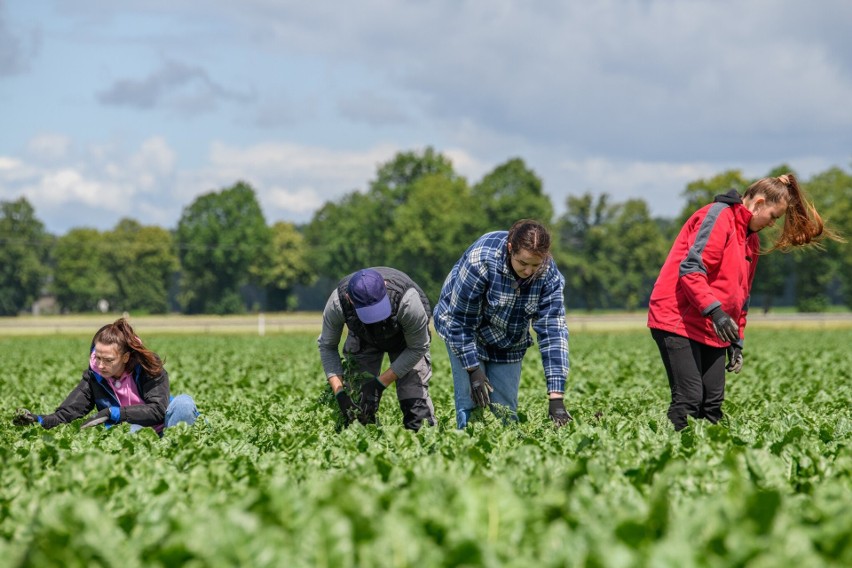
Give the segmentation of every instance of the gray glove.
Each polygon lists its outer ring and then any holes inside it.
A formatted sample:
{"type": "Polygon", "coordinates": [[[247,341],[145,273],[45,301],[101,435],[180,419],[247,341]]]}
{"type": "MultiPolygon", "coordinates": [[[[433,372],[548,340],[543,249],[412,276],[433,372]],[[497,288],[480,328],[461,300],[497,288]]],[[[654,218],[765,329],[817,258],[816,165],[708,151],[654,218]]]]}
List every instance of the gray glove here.
{"type": "Polygon", "coordinates": [[[726,370],[731,372],[738,373],[741,371],[743,364],[742,348],[736,345],[730,345],[727,349],[728,363],[726,366],[726,370]]]}
{"type": "Polygon", "coordinates": [[[96,414],[94,418],[81,425],[81,429],[89,428],[108,422],[110,419],[111,413],[111,409],[108,407],[101,410],[96,414]]]}
{"type": "Polygon", "coordinates": [[[725,311],[721,309],[721,306],[716,306],[709,314],[713,321],[714,330],[719,338],[723,341],[730,343],[737,343],[740,341],[738,325],[725,311]]]}
{"type": "Polygon", "coordinates": [[[38,422],[38,417],[30,412],[28,409],[21,408],[16,411],[16,414],[13,419],[13,424],[17,426],[25,426],[33,424],[38,422]]]}
{"type": "Polygon", "coordinates": [[[493,388],[490,383],[481,366],[479,366],[474,369],[468,371],[469,373],[471,396],[477,407],[488,407],[490,404],[490,399],[489,392],[493,392],[493,388]]]}

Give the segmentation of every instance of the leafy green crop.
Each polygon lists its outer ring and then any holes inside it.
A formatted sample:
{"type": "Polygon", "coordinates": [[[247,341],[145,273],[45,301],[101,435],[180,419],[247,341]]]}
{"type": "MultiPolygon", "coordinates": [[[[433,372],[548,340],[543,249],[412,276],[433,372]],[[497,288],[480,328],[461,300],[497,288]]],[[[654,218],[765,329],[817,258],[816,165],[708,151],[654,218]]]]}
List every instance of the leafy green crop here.
{"type": "Polygon", "coordinates": [[[49,413],[79,380],[90,338],[49,337],[3,339],[0,375],[4,404],[0,435],[0,566],[344,566],[786,566],[852,566],[852,418],[851,414],[852,330],[785,332],[750,330],[743,373],[729,376],[724,423],[714,426],[700,421],[675,434],[665,416],[669,390],[655,344],[648,333],[573,333],[567,406],[576,421],[558,430],[548,421],[544,381],[537,352],[530,351],[523,370],[518,423],[504,426],[487,412],[464,432],[455,429],[450,370],[443,344],[434,343],[432,391],[439,425],[413,433],[403,429],[392,386],[383,398],[379,426],[337,428],[338,411],[323,378],[314,335],[145,337],[153,349],[165,357],[174,393],[192,393],[206,418],[193,427],[177,426],[158,438],[152,430],[130,435],[127,427],[78,429],[83,420],[51,430],[13,427],[10,420],[16,407],[49,413]]]}

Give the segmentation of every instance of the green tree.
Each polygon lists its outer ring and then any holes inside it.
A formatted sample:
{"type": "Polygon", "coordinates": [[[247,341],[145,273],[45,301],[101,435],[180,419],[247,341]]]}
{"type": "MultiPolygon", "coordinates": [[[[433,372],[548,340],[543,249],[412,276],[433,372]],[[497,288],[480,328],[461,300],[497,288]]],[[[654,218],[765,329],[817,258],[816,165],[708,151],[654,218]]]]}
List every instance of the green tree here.
{"type": "Polygon", "coordinates": [[[87,312],[96,310],[101,299],[107,300],[112,305],[118,297],[118,287],[112,273],[108,268],[109,260],[106,253],[109,243],[105,236],[95,229],[87,228],[75,228],[57,239],[53,253],[55,261],[52,289],[63,310],[73,312],[87,312]]]}
{"type": "Polygon", "coordinates": [[[566,280],[566,295],[568,304],[591,310],[606,305],[606,276],[601,271],[602,264],[600,260],[603,253],[604,229],[612,212],[607,194],[602,194],[596,199],[590,192],[579,196],[569,196],[566,201],[566,212],[557,220],[554,257],[566,280]]]}
{"type": "Polygon", "coordinates": [[[263,265],[268,259],[271,237],[253,188],[245,182],[238,182],[232,187],[200,196],[185,209],[178,224],[176,235],[182,271],[181,299],[187,313],[237,313],[245,310],[241,294],[241,286],[261,282],[264,271],[263,265]]]}
{"type": "MultiPolygon", "coordinates": [[[[768,254],[761,254],[759,258],[751,295],[752,304],[749,309],[757,307],[754,301],[758,297],[762,298],[760,307],[764,313],[768,313],[773,306],[775,299],[783,295],[788,284],[793,279],[795,272],[795,267],[792,256],[779,251],[768,254]]],[[[775,227],[762,230],[759,234],[762,252],[770,251],[778,235],[782,222],[775,227]]],[[[785,164],[781,164],[770,171],[766,177],[776,177],[793,171],[791,167],[785,164]]]]}
{"type": "Polygon", "coordinates": [[[278,222],[271,227],[271,251],[269,255],[270,260],[265,269],[262,280],[267,289],[268,308],[272,310],[280,310],[292,308],[288,303],[293,289],[297,284],[311,285],[316,279],[316,273],[309,261],[309,251],[304,237],[292,223],[278,222]]]}
{"type": "Polygon", "coordinates": [[[317,269],[321,275],[336,279],[364,267],[385,264],[389,261],[381,256],[383,247],[376,243],[376,239],[384,239],[384,228],[375,227],[373,220],[380,218],[380,204],[365,193],[351,192],[343,197],[338,203],[327,202],[315,213],[311,221],[305,229],[305,236],[317,269]]]}
{"type": "Polygon", "coordinates": [[[669,245],[656,222],[651,217],[646,202],[640,199],[634,199],[612,206],[609,213],[604,216],[598,228],[600,241],[599,255],[594,260],[598,265],[595,272],[603,277],[602,286],[605,288],[609,307],[634,310],[647,303],[654,283],[667,254],[669,245]]]}
{"type": "MultiPolygon", "coordinates": [[[[797,307],[803,311],[815,311],[828,304],[829,300],[827,295],[830,286],[834,283],[839,287],[847,306],[852,307],[852,248],[847,243],[825,238],[820,247],[811,247],[796,255],[796,277],[797,307]]],[[[845,241],[852,235],[852,175],[836,167],[814,176],[803,184],[803,188],[812,200],[828,228],[836,233],[845,241]]]]}
{"type": "Polygon", "coordinates": [[[742,194],[746,188],[750,185],[751,181],[744,177],[739,170],[728,170],[709,179],[702,179],[689,183],[682,194],[687,201],[678,218],[677,223],[678,227],[682,226],[693,213],[702,207],[712,202],[716,195],[725,193],[731,189],[735,189],[742,194]]]}
{"type": "Polygon", "coordinates": [[[321,274],[333,278],[339,278],[363,267],[390,264],[397,256],[394,250],[401,245],[400,238],[405,238],[405,234],[396,229],[398,209],[407,202],[417,180],[429,176],[440,176],[450,180],[458,179],[449,160],[429,147],[421,155],[416,152],[398,153],[392,160],[378,168],[376,176],[366,193],[350,192],[339,203],[326,203],[313,217],[305,232],[310,247],[314,251],[321,274]]]}
{"type": "Polygon", "coordinates": [[[166,313],[169,308],[169,289],[173,278],[179,266],[172,235],[168,230],[154,226],[143,226],[133,219],[122,219],[111,232],[106,233],[105,238],[107,245],[105,252],[106,262],[105,266],[116,284],[117,289],[114,307],[119,310],[128,311],[135,310],[151,313],[166,313]]]}
{"type": "Polygon", "coordinates": [[[443,282],[453,265],[467,247],[479,234],[476,221],[469,213],[475,203],[465,180],[461,178],[450,178],[442,174],[434,174],[419,178],[412,185],[407,201],[398,207],[393,224],[389,232],[390,242],[396,243],[390,252],[389,260],[391,265],[405,272],[421,286],[433,303],[437,300],[443,282]]]}
{"type": "Polygon", "coordinates": [[[557,222],[558,255],[556,259],[566,279],[566,292],[569,302],[589,310],[599,308],[636,309],[645,304],[667,253],[669,244],[660,222],[651,217],[647,204],[641,198],[613,204],[606,193],[596,198],[587,193],[579,197],[568,196],[566,213],[557,222]]]}
{"type": "Polygon", "coordinates": [[[541,179],[518,157],[498,166],[473,187],[472,194],[478,205],[474,210],[480,214],[479,233],[496,230],[506,230],[516,221],[523,218],[535,219],[547,225],[551,223],[553,215],[553,207],[550,198],[543,192],[541,179]]]}
{"type": "Polygon", "coordinates": [[[0,201],[0,244],[0,316],[15,315],[28,308],[38,297],[46,281],[49,272],[48,257],[51,238],[46,232],[43,223],[36,218],[34,209],[26,199],[22,197],[15,201],[0,201]]]}

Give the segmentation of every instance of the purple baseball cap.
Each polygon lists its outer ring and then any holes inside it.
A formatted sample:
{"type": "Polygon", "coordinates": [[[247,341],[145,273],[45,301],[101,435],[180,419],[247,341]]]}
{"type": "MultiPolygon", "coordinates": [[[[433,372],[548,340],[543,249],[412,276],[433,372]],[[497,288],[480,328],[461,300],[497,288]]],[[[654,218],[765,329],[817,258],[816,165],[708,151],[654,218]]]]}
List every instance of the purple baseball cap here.
{"type": "Polygon", "coordinates": [[[351,278],[348,284],[348,295],[355,308],[357,316],[363,323],[368,324],[379,322],[384,320],[391,316],[392,310],[388,296],[385,282],[380,273],[372,269],[364,269],[355,273],[351,278]]]}

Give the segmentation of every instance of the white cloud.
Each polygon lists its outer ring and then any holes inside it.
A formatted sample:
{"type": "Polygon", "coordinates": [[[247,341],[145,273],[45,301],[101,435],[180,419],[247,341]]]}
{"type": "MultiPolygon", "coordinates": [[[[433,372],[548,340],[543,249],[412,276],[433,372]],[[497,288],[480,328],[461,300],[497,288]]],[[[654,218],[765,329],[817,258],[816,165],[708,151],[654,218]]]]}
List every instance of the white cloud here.
{"type": "Polygon", "coordinates": [[[283,188],[276,188],[272,187],[264,193],[268,203],[279,210],[299,214],[309,214],[323,205],[325,201],[313,187],[303,187],[290,190],[283,188]]]}
{"type": "Polygon", "coordinates": [[[21,167],[21,161],[18,159],[0,156],[0,171],[7,172],[11,172],[21,167]]]}
{"type": "Polygon", "coordinates": [[[174,170],[176,162],[176,157],[174,152],[163,137],[157,136],[148,139],[143,142],[140,148],[134,155],[130,157],[129,164],[134,172],[141,175],[146,175],[153,179],[168,176],[172,174],[174,170]]]}
{"type": "Polygon", "coordinates": [[[27,146],[27,152],[35,161],[55,161],[67,158],[71,147],[73,143],[72,139],[67,135],[52,133],[38,135],[30,140],[27,146]]]}

